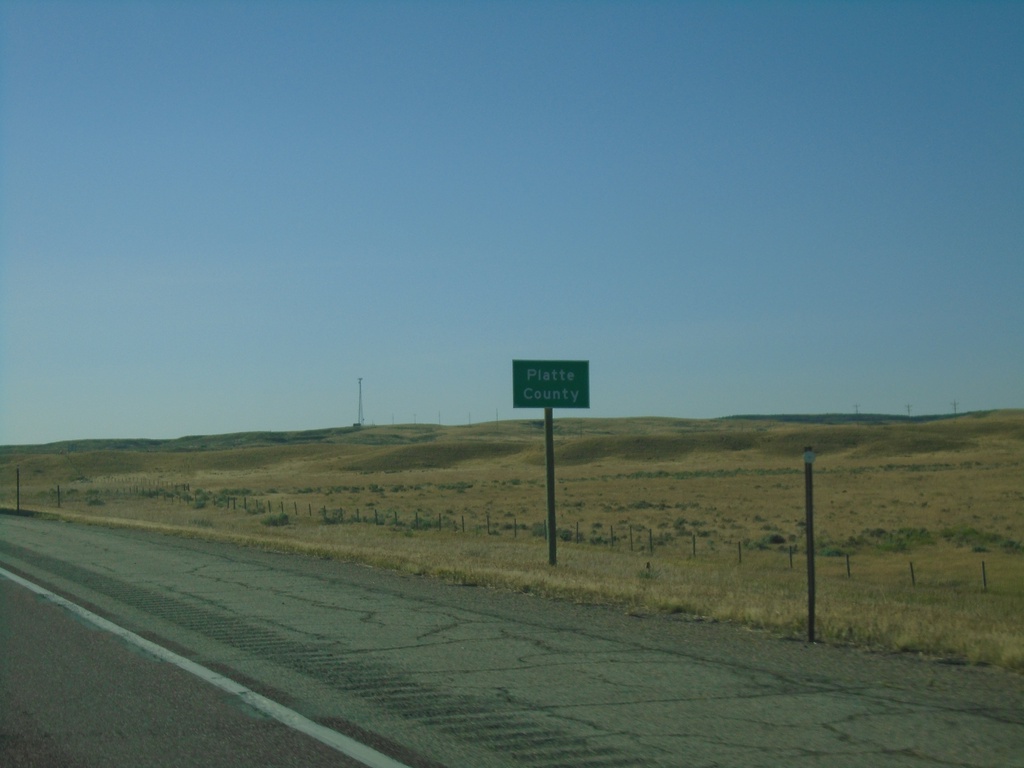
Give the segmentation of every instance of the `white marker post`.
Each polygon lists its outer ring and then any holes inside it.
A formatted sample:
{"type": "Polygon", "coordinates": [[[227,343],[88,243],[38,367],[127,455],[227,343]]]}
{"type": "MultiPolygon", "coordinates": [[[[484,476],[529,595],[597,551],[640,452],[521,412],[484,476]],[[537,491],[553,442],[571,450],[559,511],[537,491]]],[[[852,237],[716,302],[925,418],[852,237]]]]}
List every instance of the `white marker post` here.
{"type": "Polygon", "coordinates": [[[557,564],[557,532],[555,508],[555,481],[553,435],[553,407],[589,408],[589,361],[561,361],[513,360],[513,408],[544,407],[547,502],[547,534],[550,566],[557,564]]]}

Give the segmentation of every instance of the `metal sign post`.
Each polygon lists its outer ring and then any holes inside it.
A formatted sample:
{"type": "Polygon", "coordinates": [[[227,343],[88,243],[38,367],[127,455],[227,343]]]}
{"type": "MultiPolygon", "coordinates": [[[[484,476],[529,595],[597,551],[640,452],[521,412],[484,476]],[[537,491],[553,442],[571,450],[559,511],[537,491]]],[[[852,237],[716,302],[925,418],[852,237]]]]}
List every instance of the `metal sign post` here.
{"type": "Polygon", "coordinates": [[[816,457],[811,447],[807,446],[804,454],[805,472],[805,497],[806,519],[805,525],[807,554],[808,606],[808,641],[812,643],[815,641],[815,578],[813,516],[813,475],[812,466],[816,457]]]}
{"type": "Polygon", "coordinates": [[[553,566],[557,564],[557,532],[555,508],[555,472],[553,438],[553,408],[589,408],[589,361],[559,361],[513,360],[513,408],[544,407],[544,417],[546,465],[547,522],[546,529],[548,542],[549,564],[553,566]]]}
{"type": "Polygon", "coordinates": [[[553,566],[557,563],[557,534],[555,507],[555,471],[553,441],[553,408],[544,408],[545,420],[546,485],[547,507],[547,527],[549,564],[553,566]]]}

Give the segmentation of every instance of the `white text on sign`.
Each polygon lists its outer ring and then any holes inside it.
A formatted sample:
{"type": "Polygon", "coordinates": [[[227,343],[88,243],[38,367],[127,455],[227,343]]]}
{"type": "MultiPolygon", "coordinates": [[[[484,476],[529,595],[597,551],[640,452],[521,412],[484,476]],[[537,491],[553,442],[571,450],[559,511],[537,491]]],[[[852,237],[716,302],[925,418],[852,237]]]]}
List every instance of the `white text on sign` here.
{"type": "MultiPolygon", "coordinates": [[[[523,396],[526,400],[549,401],[563,401],[575,403],[579,400],[579,391],[564,387],[560,389],[538,389],[534,387],[528,386],[523,390],[523,396]]],[[[527,373],[527,383],[556,382],[567,382],[572,383],[575,379],[575,372],[561,369],[528,368],[527,373]]]]}

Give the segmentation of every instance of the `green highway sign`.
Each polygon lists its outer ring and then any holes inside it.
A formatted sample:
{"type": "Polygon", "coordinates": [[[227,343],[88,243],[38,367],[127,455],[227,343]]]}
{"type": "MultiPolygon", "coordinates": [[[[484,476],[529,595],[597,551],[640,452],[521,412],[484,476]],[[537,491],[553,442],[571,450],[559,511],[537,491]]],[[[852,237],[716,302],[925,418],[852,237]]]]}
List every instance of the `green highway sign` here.
{"type": "Polygon", "coordinates": [[[513,408],[589,408],[589,361],[559,361],[513,360],[513,408]]]}

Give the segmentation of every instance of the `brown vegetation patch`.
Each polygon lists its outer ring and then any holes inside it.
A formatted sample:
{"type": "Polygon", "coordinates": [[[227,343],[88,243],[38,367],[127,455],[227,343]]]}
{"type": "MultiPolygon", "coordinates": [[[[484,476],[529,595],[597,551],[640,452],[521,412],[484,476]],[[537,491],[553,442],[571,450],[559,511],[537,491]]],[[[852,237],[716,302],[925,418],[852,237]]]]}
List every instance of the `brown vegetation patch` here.
{"type": "Polygon", "coordinates": [[[346,469],[363,472],[392,472],[405,470],[450,468],[464,462],[491,460],[508,456],[521,452],[523,448],[522,444],[479,441],[472,442],[433,442],[421,444],[377,449],[370,454],[354,458],[347,458],[343,464],[346,469]]]}

